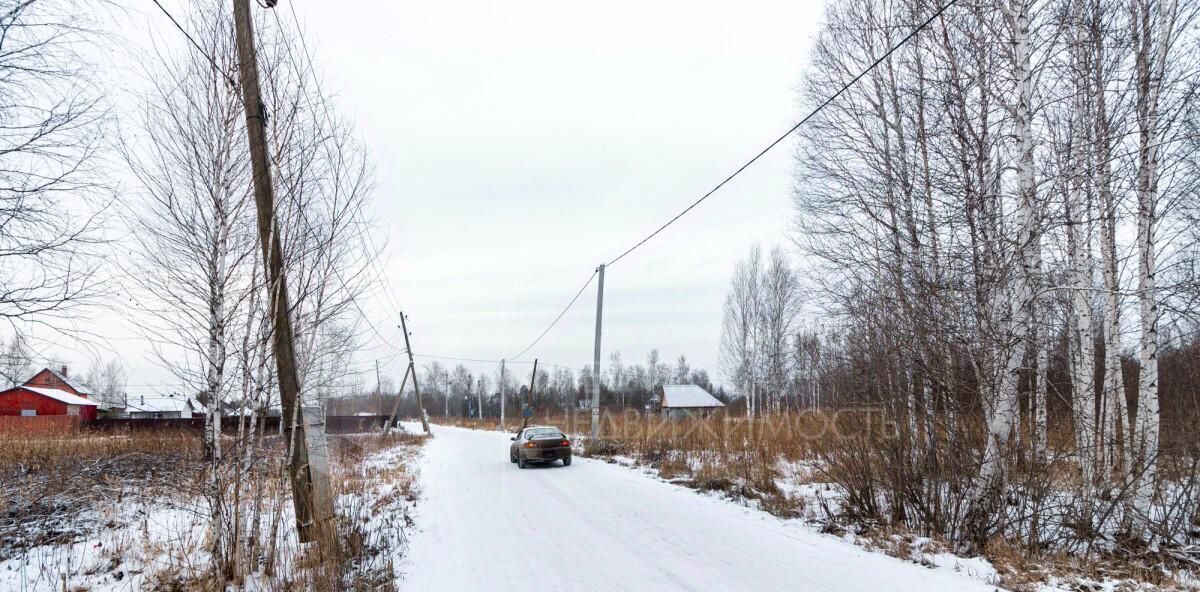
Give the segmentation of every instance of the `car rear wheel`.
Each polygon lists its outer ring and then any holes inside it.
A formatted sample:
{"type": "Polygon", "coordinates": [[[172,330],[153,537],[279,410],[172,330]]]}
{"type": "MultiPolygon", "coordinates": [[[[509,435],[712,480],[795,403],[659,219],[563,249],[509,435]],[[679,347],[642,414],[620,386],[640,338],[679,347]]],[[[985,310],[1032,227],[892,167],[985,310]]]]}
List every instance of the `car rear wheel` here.
{"type": "Polygon", "coordinates": [[[572,461],[573,460],[569,457],[563,459],[563,466],[570,466],[572,461]]]}
{"type": "Polygon", "coordinates": [[[518,463],[516,455],[510,452],[510,462],[513,463],[518,463]]]}
{"type": "Polygon", "coordinates": [[[524,469],[527,468],[527,462],[525,458],[520,456],[519,455],[517,461],[520,469],[524,469]]]}

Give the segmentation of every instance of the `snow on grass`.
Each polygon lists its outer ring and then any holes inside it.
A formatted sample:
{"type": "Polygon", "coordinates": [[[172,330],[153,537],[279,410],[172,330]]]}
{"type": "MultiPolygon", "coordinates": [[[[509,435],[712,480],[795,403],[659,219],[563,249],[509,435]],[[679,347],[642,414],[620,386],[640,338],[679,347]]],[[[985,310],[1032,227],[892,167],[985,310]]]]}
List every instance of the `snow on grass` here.
{"type": "Polygon", "coordinates": [[[206,567],[208,555],[202,545],[207,529],[194,511],[164,503],[152,502],[105,509],[115,527],[106,528],[93,535],[71,543],[41,545],[25,550],[20,556],[0,562],[0,590],[54,591],[84,589],[96,592],[163,587],[168,579],[193,576],[206,567]]]}
{"type": "MultiPolygon", "coordinates": [[[[23,530],[31,544],[14,545],[13,540],[0,540],[0,590],[45,591],[79,590],[98,591],[179,589],[204,579],[210,569],[208,501],[203,497],[181,489],[172,493],[125,487],[114,497],[99,496],[82,511],[73,512],[62,521],[45,521],[23,530]],[[66,525],[70,532],[56,533],[66,525]]],[[[405,552],[411,519],[409,512],[417,497],[414,473],[408,472],[421,442],[402,437],[384,442],[372,435],[339,439],[341,463],[333,466],[339,527],[346,564],[340,568],[347,587],[365,583],[371,589],[394,584],[394,566],[405,552]]],[[[270,493],[243,503],[262,502],[263,535],[278,522],[274,576],[266,576],[260,566],[241,574],[243,590],[304,589],[305,547],[297,541],[292,503],[289,496],[270,493]]]]}

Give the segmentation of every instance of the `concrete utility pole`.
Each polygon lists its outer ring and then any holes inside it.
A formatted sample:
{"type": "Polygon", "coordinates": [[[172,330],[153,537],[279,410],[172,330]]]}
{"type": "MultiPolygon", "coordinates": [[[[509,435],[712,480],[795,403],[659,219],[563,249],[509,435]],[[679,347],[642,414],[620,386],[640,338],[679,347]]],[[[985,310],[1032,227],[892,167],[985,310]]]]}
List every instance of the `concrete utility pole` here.
{"type": "Polygon", "coordinates": [[[503,431],[506,431],[505,416],[505,359],[501,359],[500,389],[500,423],[503,431]]]}
{"type": "Polygon", "coordinates": [[[484,388],[481,380],[476,389],[477,397],[477,403],[476,418],[482,420],[484,411],[483,406],[483,394],[484,388]]]}
{"type": "Polygon", "coordinates": [[[232,0],[243,102],[246,110],[247,130],[257,214],[257,227],[268,278],[270,311],[273,319],[273,347],[276,363],[284,428],[290,432],[292,449],[289,472],[291,480],[299,540],[303,542],[317,541],[335,547],[321,550],[325,557],[335,556],[337,541],[335,529],[333,500],[328,474],[313,469],[309,460],[309,450],[314,444],[323,449],[323,442],[310,442],[299,407],[300,390],[279,228],[275,215],[275,201],[266,141],[266,112],[261,97],[249,0],[232,0]]]}
{"type": "Polygon", "coordinates": [[[406,327],[406,316],[401,310],[401,323],[400,327],[404,336],[405,342],[405,347],[409,362],[409,371],[411,374],[414,385],[414,393],[418,406],[423,429],[427,435],[431,434],[427,416],[419,391],[419,383],[412,352],[411,350],[410,337],[406,327]]]}
{"type": "Polygon", "coordinates": [[[598,282],[597,305],[594,350],[594,360],[592,382],[592,409],[591,438],[594,443],[599,438],[600,424],[600,370],[601,348],[602,318],[605,264],[601,264],[597,269],[599,275],[598,282]]]}

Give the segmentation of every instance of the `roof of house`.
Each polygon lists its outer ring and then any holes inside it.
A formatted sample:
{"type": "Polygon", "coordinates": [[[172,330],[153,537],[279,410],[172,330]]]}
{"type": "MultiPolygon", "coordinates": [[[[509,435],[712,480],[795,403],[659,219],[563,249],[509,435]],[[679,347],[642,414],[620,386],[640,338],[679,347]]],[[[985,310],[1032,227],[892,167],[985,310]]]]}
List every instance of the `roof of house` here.
{"type": "Polygon", "coordinates": [[[62,382],[81,394],[92,394],[89,388],[69,378],[62,373],[51,368],[45,368],[45,370],[49,372],[62,382]]]}
{"type": "Polygon", "coordinates": [[[50,388],[26,386],[20,386],[19,388],[56,400],[69,405],[90,406],[99,406],[97,402],[80,397],[63,390],[50,388]]]}
{"type": "Polygon", "coordinates": [[[128,398],[126,409],[126,413],[159,413],[182,412],[188,408],[190,401],[187,397],[181,396],[165,396],[151,397],[139,396],[128,398]]]}
{"type": "Polygon", "coordinates": [[[687,384],[683,385],[663,385],[664,397],[661,407],[668,408],[714,408],[726,406],[722,402],[697,385],[687,384]]]}

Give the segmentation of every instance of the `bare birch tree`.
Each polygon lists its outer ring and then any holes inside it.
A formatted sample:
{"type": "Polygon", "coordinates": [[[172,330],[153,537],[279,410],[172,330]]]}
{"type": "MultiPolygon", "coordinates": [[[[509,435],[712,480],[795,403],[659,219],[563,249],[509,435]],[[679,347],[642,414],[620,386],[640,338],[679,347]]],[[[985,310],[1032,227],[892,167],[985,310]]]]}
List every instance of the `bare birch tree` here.
{"type": "Polygon", "coordinates": [[[205,53],[189,46],[176,52],[161,50],[147,74],[151,89],[144,102],[137,134],[125,143],[126,159],[140,186],[128,208],[135,213],[132,231],[139,247],[137,261],[128,272],[143,293],[143,309],[150,317],[141,325],[155,343],[159,360],[198,395],[205,408],[204,444],[210,464],[209,477],[214,571],[222,577],[229,571],[224,524],[221,430],[223,407],[236,383],[228,347],[234,338],[241,304],[249,294],[249,270],[256,242],[248,221],[250,197],[248,160],[242,138],[244,125],[238,89],[232,86],[226,73],[237,68],[231,17],[224,4],[197,5],[188,22],[205,53]],[[219,72],[208,59],[215,59],[219,72]]]}
{"type": "Polygon", "coordinates": [[[792,346],[799,309],[799,283],[788,259],[780,247],[775,247],[771,251],[763,273],[760,293],[761,303],[758,307],[761,327],[759,334],[764,387],[769,398],[768,407],[770,412],[779,413],[786,398],[792,372],[792,346]]]}
{"type": "Polygon", "coordinates": [[[1135,0],[1130,3],[1130,32],[1134,63],[1134,106],[1137,134],[1135,193],[1136,198],[1138,279],[1137,294],[1140,328],[1139,347],[1139,381],[1131,442],[1134,449],[1130,467],[1136,477],[1133,504],[1135,525],[1150,524],[1159,450],[1160,410],[1159,405],[1159,326],[1161,313],[1158,289],[1158,253],[1162,248],[1158,241],[1159,221],[1162,214],[1160,200],[1162,140],[1169,137],[1177,102],[1194,94],[1179,84],[1195,85],[1194,81],[1176,79],[1178,71],[1170,63],[1179,48],[1176,38],[1191,22],[1196,10],[1194,6],[1181,6],[1178,0],[1135,0]]]}
{"type": "MultiPolygon", "coordinates": [[[[738,388],[747,401],[747,415],[753,417],[757,408],[758,366],[760,358],[757,340],[758,331],[760,326],[759,315],[762,270],[761,249],[754,247],[747,258],[739,262],[735,268],[730,290],[725,302],[720,349],[721,368],[724,373],[738,388]]],[[[649,372],[656,373],[656,369],[651,368],[649,372]]]]}

